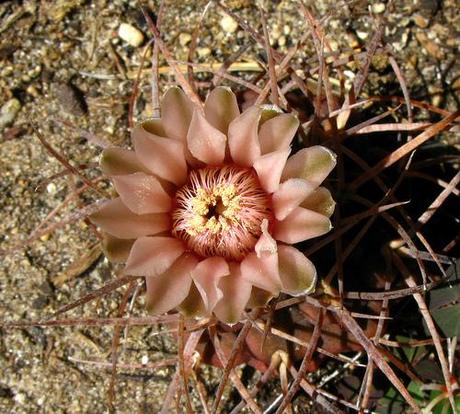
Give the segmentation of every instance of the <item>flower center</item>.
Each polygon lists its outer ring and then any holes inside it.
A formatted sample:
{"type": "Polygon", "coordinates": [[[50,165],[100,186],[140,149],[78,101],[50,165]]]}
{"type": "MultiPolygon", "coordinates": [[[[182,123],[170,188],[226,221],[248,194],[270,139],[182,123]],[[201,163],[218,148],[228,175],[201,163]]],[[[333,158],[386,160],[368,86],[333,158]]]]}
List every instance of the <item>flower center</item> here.
{"type": "Polygon", "coordinates": [[[261,225],[264,219],[271,220],[270,197],[261,187],[254,169],[237,167],[233,165],[227,165],[222,167],[208,167],[191,171],[188,181],[176,194],[176,206],[172,213],[173,225],[173,235],[187,242],[188,247],[200,256],[220,256],[230,260],[241,260],[253,249],[262,232],[261,225]]]}

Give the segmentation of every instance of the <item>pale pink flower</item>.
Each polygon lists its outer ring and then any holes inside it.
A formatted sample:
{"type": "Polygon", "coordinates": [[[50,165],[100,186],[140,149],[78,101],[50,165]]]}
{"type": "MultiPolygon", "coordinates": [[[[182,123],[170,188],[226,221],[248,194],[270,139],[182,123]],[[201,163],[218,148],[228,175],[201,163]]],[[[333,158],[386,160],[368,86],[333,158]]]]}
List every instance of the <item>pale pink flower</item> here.
{"type": "Polygon", "coordinates": [[[179,88],[171,88],[164,96],[161,109],[162,119],[143,122],[132,131],[134,151],[113,147],[103,151],[101,163],[103,172],[111,178],[119,197],[107,202],[92,219],[105,233],[104,249],[109,259],[115,262],[126,262],[125,274],[146,277],[148,308],[157,315],[176,308],[187,315],[196,316],[215,314],[219,320],[228,323],[238,322],[245,308],[262,304],[282,292],[295,296],[312,293],[316,282],[316,267],[293,244],[325,234],[331,229],[330,217],[334,209],[334,202],[328,190],[319,186],[335,166],[335,154],[320,145],[302,149],[290,157],[291,143],[300,124],[296,116],[265,107],[253,106],[240,113],[234,94],[228,88],[216,88],[209,95],[202,110],[194,106],[179,88]]]}

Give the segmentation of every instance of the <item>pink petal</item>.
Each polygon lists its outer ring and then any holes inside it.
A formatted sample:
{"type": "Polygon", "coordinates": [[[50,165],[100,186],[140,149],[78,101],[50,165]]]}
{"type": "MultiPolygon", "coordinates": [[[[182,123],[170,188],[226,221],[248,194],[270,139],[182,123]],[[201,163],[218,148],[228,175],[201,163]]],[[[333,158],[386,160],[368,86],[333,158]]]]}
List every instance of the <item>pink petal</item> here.
{"type": "Polygon", "coordinates": [[[278,249],[279,265],[279,272],[282,284],[282,291],[293,296],[298,296],[310,293],[314,290],[316,284],[317,276],[315,267],[311,261],[305,257],[305,255],[295,248],[291,246],[279,245],[278,249]]]}
{"type": "Polygon", "coordinates": [[[185,250],[183,242],[175,238],[169,237],[141,237],[135,241],[124,270],[125,274],[136,276],[155,276],[164,273],[185,250]]]}
{"type": "Polygon", "coordinates": [[[181,185],[186,181],[187,175],[187,167],[184,154],[184,146],[180,141],[168,138],[164,138],[148,132],[141,124],[133,130],[132,137],[137,157],[149,170],[160,177],[177,185],[181,185]]]}
{"type": "Polygon", "coordinates": [[[255,160],[260,157],[261,153],[258,135],[258,126],[262,110],[260,107],[254,107],[249,108],[230,123],[228,130],[228,139],[230,154],[234,162],[241,166],[249,167],[253,166],[255,160]]]}
{"type": "Polygon", "coordinates": [[[101,228],[104,231],[118,238],[127,239],[131,239],[143,236],[157,234],[169,229],[171,224],[169,214],[147,214],[139,215],[134,213],[126,207],[120,198],[115,198],[104,203],[100,210],[90,216],[91,221],[101,228]]]}
{"type": "Polygon", "coordinates": [[[277,295],[280,291],[281,285],[278,272],[278,265],[277,246],[276,242],[271,236],[268,231],[268,221],[264,219],[261,226],[262,230],[262,234],[255,246],[255,253],[248,254],[241,264],[241,273],[246,281],[250,281],[253,285],[277,295]]]}
{"type": "Polygon", "coordinates": [[[259,137],[262,154],[265,154],[289,147],[296,133],[299,126],[299,120],[293,114],[281,114],[268,120],[260,126],[259,137]]]}
{"type": "Polygon", "coordinates": [[[240,264],[234,263],[229,263],[230,272],[230,276],[222,277],[219,281],[218,288],[222,291],[223,296],[216,305],[214,309],[215,314],[219,320],[228,324],[234,324],[240,321],[243,312],[250,297],[252,285],[241,277],[240,264]]]}
{"type": "Polygon", "coordinates": [[[315,186],[306,180],[293,178],[288,180],[281,184],[272,197],[272,203],[275,216],[277,220],[282,220],[296,208],[310,194],[315,190],[315,186]]]}
{"type": "Polygon", "coordinates": [[[321,146],[313,146],[299,151],[291,157],[289,159],[283,172],[282,179],[283,181],[291,178],[301,178],[311,182],[317,186],[320,185],[336,165],[336,156],[333,152],[326,148],[321,146]]]}
{"type": "Polygon", "coordinates": [[[167,212],[171,209],[171,199],[157,179],[151,175],[139,172],[133,174],[114,177],[112,179],[116,190],[125,205],[135,213],[140,214],[167,212]]]}
{"type": "Polygon", "coordinates": [[[197,259],[192,255],[185,254],[181,257],[165,272],[156,276],[147,276],[146,279],[147,290],[146,295],[146,302],[148,310],[154,314],[162,314],[180,305],[189,293],[192,281],[190,273],[197,264],[197,259]]]}
{"type": "Polygon", "coordinates": [[[211,125],[219,130],[227,136],[229,124],[240,115],[236,98],[233,92],[228,87],[217,87],[209,94],[206,100],[204,108],[205,116],[211,125]]]}
{"type": "Polygon", "coordinates": [[[301,207],[311,210],[326,216],[331,217],[334,212],[335,207],[335,203],[329,190],[324,187],[319,187],[311,194],[301,203],[301,207]]]}
{"type": "Polygon", "coordinates": [[[276,254],[277,250],[277,244],[269,232],[268,227],[269,223],[267,219],[263,219],[261,226],[262,233],[257,242],[255,246],[255,250],[257,257],[261,258],[266,254],[276,254]]]}
{"type": "Polygon", "coordinates": [[[222,257],[209,257],[199,263],[192,273],[192,277],[202,297],[205,306],[208,311],[211,312],[215,305],[222,297],[222,292],[218,288],[218,284],[221,277],[229,275],[230,271],[227,263],[222,257]]]}
{"type": "Polygon", "coordinates": [[[281,284],[278,269],[278,260],[277,253],[265,254],[260,258],[254,253],[249,253],[241,263],[241,274],[244,279],[253,285],[259,288],[270,292],[277,296],[281,288],[281,284]]]}
{"type": "Polygon", "coordinates": [[[269,193],[273,193],[278,189],[281,176],[283,170],[290,152],[289,148],[263,155],[255,161],[253,166],[257,173],[260,182],[264,190],[269,193]]]}
{"type": "Polygon", "coordinates": [[[191,318],[197,318],[206,316],[208,313],[206,309],[201,295],[197,288],[195,283],[192,283],[189,291],[186,298],[180,303],[177,307],[182,314],[186,317],[191,318]]]}
{"type": "Polygon", "coordinates": [[[135,239],[121,239],[114,237],[107,233],[104,233],[102,243],[102,247],[104,254],[108,259],[110,261],[114,263],[122,263],[126,262],[135,239]]]}
{"type": "Polygon", "coordinates": [[[104,149],[101,155],[100,164],[102,172],[108,176],[130,174],[141,171],[146,171],[145,167],[142,164],[137,157],[134,151],[129,150],[118,147],[111,147],[104,149]]]}
{"type": "Polygon", "coordinates": [[[193,156],[197,158],[198,160],[210,165],[219,165],[223,163],[225,157],[226,141],[226,136],[207,121],[202,113],[197,109],[195,109],[187,136],[187,142],[188,148],[193,156]]]}
{"type": "Polygon", "coordinates": [[[185,142],[189,126],[192,118],[193,110],[193,105],[191,102],[181,89],[177,87],[172,87],[164,94],[161,104],[161,117],[166,136],[172,138],[178,139],[185,142]]]}
{"type": "Polygon", "coordinates": [[[274,234],[275,239],[286,243],[293,244],[322,235],[330,231],[332,227],[329,218],[318,213],[299,207],[298,207],[282,221],[276,223],[274,234]]]}

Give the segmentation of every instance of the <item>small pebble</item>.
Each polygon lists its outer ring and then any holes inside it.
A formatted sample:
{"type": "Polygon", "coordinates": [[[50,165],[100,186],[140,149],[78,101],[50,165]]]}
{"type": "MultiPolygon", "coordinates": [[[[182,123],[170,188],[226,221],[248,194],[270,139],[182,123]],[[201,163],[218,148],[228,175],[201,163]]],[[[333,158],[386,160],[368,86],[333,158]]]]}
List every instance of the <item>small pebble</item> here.
{"type": "Polygon", "coordinates": [[[270,40],[271,39],[273,39],[278,40],[281,35],[281,31],[278,25],[274,25],[269,33],[270,40]]]}
{"type": "Polygon", "coordinates": [[[13,74],[14,70],[13,66],[5,66],[0,73],[0,76],[3,77],[7,77],[13,74]]]}
{"type": "Polygon", "coordinates": [[[356,33],[357,37],[362,40],[364,40],[368,38],[369,33],[365,31],[361,31],[357,30],[356,33]]]}
{"type": "Polygon", "coordinates": [[[3,105],[0,110],[0,132],[6,127],[13,123],[18,113],[21,108],[21,105],[18,99],[12,98],[3,105]]]}
{"type": "Polygon", "coordinates": [[[432,105],[436,107],[440,107],[442,102],[443,98],[441,94],[436,94],[432,96],[431,101],[432,105]]]}
{"type": "Polygon", "coordinates": [[[354,49],[359,47],[360,45],[360,44],[357,38],[353,33],[350,32],[345,34],[348,45],[350,47],[354,49]]]}
{"type": "Polygon", "coordinates": [[[427,28],[429,24],[429,20],[421,15],[417,15],[415,16],[414,17],[414,21],[417,26],[421,28],[427,28]]]}
{"type": "Polygon", "coordinates": [[[78,116],[82,116],[86,114],[87,110],[87,105],[85,101],[83,93],[74,86],[70,84],[62,83],[53,83],[52,86],[52,90],[54,95],[57,99],[62,109],[66,112],[73,115],[78,116]]]}
{"type": "Polygon", "coordinates": [[[444,59],[444,53],[438,45],[433,41],[428,39],[427,35],[425,34],[426,33],[421,31],[416,33],[415,37],[423,47],[428,53],[430,55],[436,59],[440,60],[444,59]]]}
{"type": "Polygon", "coordinates": [[[121,23],[118,30],[118,36],[123,40],[129,44],[134,47],[138,47],[143,43],[144,37],[143,33],[135,27],[129,24],[125,23],[121,23]]]}
{"type": "Polygon", "coordinates": [[[405,30],[402,34],[400,38],[402,40],[399,42],[395,42],[394,41],[393,46],[397,51],[401,51],[406,47],[408,40],[409,35],[408,30],[405,30]]]}
{"type": "Polygon", "coordinates": [[[283,35],[279,37],[278,41],[278,45],[281,47],[285,45],[286,43],[286,37],[283,35]]]}
{"type": "Polygon", "coordinates": [[[21,405],[25,403],[26,399],[26,398],[25,394],[21,393],[17,393],[14,397],[15,402],[21,405]]]}
{"type": "Polygon", "coordinates": [[[110,135],[113,135],[115,131],[115,126],[113,125],[107,125],[103,127],[103,131],[110,135]]]}
{"type": "Polygon", "coordinates": [[[189,33],[180,33],[179,37],[179,41],[180,45],[184,47],[185,46],[191,41],[192,37],[189,33]]]}
{"type": "Polygon", "coordinates": [[[460,77],[459,77],[455,79],[452,84],[452,88],[454,91],[459,90],[460,90],[460,77]]]}
{"type": "Polygon", "coordinates": [[[398,26],[403,27],[407,27],[411,21],[410,18],[406,17],[403,17],[399,20],[398,25],[398,26]]]}
{"type": "Polygon", "coordinates": [[[40,235],[40,240],[44,242],[48,241],[50,238],[50,234],[48,233],[46,234],[45,234],[41,236],[40,235]]]}
{"type": "Polygon", "coordinates": [[[372,60],[372,64],[375,69],[379,71],[382,71],[389,66],[389,62],[388,58],[386,54],[381,54],[377,53],[373,56],[372,60]]]}
{"type": "Polygon", "coordinates": [[[227,15],[224,15],[220,21],[220,24],[223,30],[228,33],[233,33],[237,30],[238,26],[238,23],[231,17],[227,15]]]}
{"type": "Polygon", "coordinates": [[[197,52],[199,57],[203,58],[209,56],[211,53],[211,49],[207,47],[200,47],[202,48],[197,48],[197,52]]]}
{"type": "Polygon", "coordinates": [[[37,98],[39,95],[39,93],[37,89],[33,85],[29,85],[26,90],[27,93],[35,98],[37,98]]]}
{"type": "Polygon", "coordinates": [[[53,183],[49,183],[46,187],[47,192],[50,194],[55,194],[57,190],[57,188],[55,184],[53,183]]]}
{"type": "Polygon", "coordinates": [[[333,39],[332,38],[329,42],[330,46],[333,52],[334,51],[335,51],[339,49],[339,45],[337,41],[333,39]]]}
{"type": "Polygon", "coordinates": [[[384,12],[386,8],[385,4],[380,2],[372,5],[372,9],[373,13],[378,14],[380,14],[384,12]]]}
{"type": "Polygon", "coordinates": [[[58,22],[62,21],[69,12],[73,9],[81,4],[81,0],[71,0],[69,1],[57,1],[51,2],[47,8],[44,8],[48,18],[51,21],[58,22]]]}
{"type": "Polygon", "coordinates": [[[348,70],[346,70],[343,72],[346,77],[352,80],[354,79],[356,75],[355,72],[348,70]]]}
{"type": "Polygon", "coordinates": [[[34,299],[31,304],[32,308],[38,310],[44,309],[48,304],[49,301],[47,297],[43,295],[38,295],[37,298],[34,299]]]}

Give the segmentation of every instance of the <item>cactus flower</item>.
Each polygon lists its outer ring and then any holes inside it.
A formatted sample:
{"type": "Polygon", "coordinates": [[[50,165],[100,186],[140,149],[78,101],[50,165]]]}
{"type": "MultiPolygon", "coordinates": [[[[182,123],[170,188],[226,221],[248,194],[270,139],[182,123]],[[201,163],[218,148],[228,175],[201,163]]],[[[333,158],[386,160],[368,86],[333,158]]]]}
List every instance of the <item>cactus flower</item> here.
{"type": "Polygon", "coordinates": [[[235,323],[241,320],[243,311],[283,292],[296,297],[310,293],[315,289],[316,273],[314,265],[293,244],[325,234],[331,229],[330,217],[334,209],[334,202],[329,191],[320,185],[335,166],[335,154],[321,146],[305,147],[290,157],[291,143],[299,126],[297,116],[254,105],[240,114],[235,95],[227,88],[219,87],[209,93],[203,108],[195,107],[179,87],[169,89],[161,102],[161,119],[144,121],[132,131],[133,151],[117,147],[105,148],[101,160],[101,169],[112,181],[118,197],[108,201],[90,218],[104,233],[104,251],[110,261],[125,263],[124,273],[146,278],[146,306],[157,315],[177,308],[188,316],[208,316],[212,314],[225,323],[235,323]]]}

